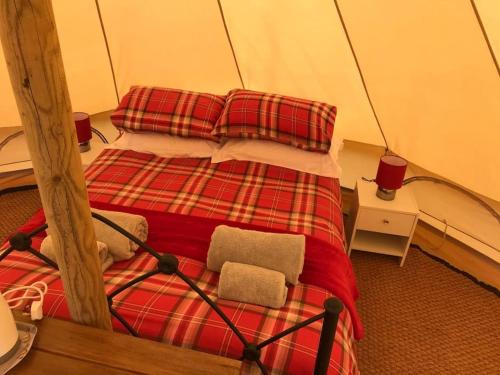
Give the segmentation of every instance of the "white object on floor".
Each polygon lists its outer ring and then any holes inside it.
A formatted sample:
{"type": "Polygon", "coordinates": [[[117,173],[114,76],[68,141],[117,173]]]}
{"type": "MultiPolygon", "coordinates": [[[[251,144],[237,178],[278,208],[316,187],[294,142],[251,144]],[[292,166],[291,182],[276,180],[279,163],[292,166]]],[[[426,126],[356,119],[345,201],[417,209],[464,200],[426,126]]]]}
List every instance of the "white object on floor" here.
{"type": "Polygon", "coordinates": [[[382,200],[376,196],[377,184],[373,182],[368,182],[358,179],[355,190],[355,196],[346,226],[346,234],[349,242],[348,249],[348,256],[353,249],[401,257],[400,267],[404,263],[418,219],[419,210],[414,197],[410,190],[406,187],[397,190],[395,199],[391,201],[382,200]]]}

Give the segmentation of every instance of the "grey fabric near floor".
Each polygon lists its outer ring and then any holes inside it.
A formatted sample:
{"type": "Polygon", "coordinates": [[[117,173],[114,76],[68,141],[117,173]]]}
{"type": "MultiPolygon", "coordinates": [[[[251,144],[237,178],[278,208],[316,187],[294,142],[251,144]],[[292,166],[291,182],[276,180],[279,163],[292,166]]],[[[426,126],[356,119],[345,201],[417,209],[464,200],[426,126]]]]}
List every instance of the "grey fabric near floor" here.
{"type": "MultiPolygon", "coordinates": [[[[481,287],[459,273],[455,272],[416,249],[411,249],[404,265],[401,269],[397,258],[382,255],[353,251],[352,258],[361,295],[358,306],[366,332],[365,338],[357,344],[359,366],[363,374],[500,374],[500,358],[498,346],[500,335],[500,299],[493,293],[481,287]]],[[[0,197],[0,238],[4,239],[23,223],[41,206],[37,190],[5,194],[0,197]]]]}

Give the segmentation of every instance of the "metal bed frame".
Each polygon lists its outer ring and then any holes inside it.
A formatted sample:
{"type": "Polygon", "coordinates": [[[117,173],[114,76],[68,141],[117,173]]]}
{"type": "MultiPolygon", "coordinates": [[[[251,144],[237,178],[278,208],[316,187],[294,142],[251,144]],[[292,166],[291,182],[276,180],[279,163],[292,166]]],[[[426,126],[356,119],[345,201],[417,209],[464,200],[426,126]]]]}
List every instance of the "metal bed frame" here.
{"type": "MultiPolygon", "coordinates": [[[[147,272],[137,277],[114,290],[107,296],[109,311],[133,336],[139,337],[137,332],[113,307],[113,298],[128,288],[154,275],[160,274],[175,275],[181,279],[201,297],[213,309],[235,334],[243,345],[242,357],[239,359],[255,362],[261,370],[262,374],[267,375],[269,372],[260,359],[262,348],[280,339],[289,334],[309,325],[314,322],[323,319],[323,323],[315,362],[314,375],[321,375],[327,374],[339,316],[344,307],[338,298],[329,298],[324,301],[324,311],[285,330],[259,343],[250,343],[224,313],[191,279],[178,269],[178,260],[174,255],[167,253],[162,255],[127,231],[102,215],[92,212],[92,216],[120,233],[141,247],[158,260],[157,269],[147,272]]],[[[32,248],[32,237],[46,230],[49,226],[45,224],[29,233],[18,232],[9,241],[10,247],[0,254],[0,262],[13,251],[27,251],[40,259],[53,268],[58,269],[57,264],[38,251],[32,248]]]]}

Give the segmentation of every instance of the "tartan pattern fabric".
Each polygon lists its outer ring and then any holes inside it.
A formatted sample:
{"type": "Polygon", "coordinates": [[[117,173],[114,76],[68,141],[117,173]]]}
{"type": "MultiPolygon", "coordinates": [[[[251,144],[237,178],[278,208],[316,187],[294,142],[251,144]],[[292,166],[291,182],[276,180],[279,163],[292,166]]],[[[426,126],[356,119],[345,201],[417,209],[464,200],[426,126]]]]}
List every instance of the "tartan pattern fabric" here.
{"type": "MultiPolygon", "coordinates": [[[[215,354],[240,359],[243,346],[228,327],[205,302],[180,279],[173,275],[156,275],[126,290],[114,298],[113,306],[133,327],[141,337],[215,354]]],[[[325,289],[302,284],[289,288],[287,303],[281,310],[275,310],[255,305],[217,299],[218,274],[206,269],[204,263],[180,256],[179,269],[192,279],[230,318],[250,342],[260,342],[289,327],[321,312],[323,301],[331,295],[325,289]]],[[[12,287],[31,284],[36,281],[45,281],[49,288],[44,300],[44,313],[48,316],[70,320],[59,273],[45,265],[37,258],[26,252],[13,252],[0,263],[0,292],[12,287]]],[[[262,361],[273,374],[312,374],[321,328],[321,320],[288,336],[264,348],[262,352],[262,361]]],[[[338,322],[333,350],[328,374],[358,374],[358,370],[354,354],[350,316],[345,309],[341,314],[338,322]]],[[[142,253],[127,261],[116,263],[104,273],[105,290],[107,294],[137,276],[157,267],[156,259],[146,253],[142,253]]],[[[242,374],[260,373],[254,364],[243,363],[242,374]]],[[[125,332],[124,327],[113,318],[114,329],[125,332]]],[[[39,247],[42,238],[38,237],[32,242],[35,248],[39,247]]]]}
{"type": "Polygon", "coordinates": [[[224,110],[216,124],[212,134],[217,136],[233,138],[246,138],[270,140],[293,146],[303,150],[327,153],[330,149],[336,115],[336,107],[323,103],[274,94],[264,93],[248,90],[234,89],[228,93],[224,110]]]}
{"type": "Polygon", "coordinates": [[[100,155],[86,170],[87,190],[91,201],[158,211],[253,224],[262,227],[309,235],[326,242],[340,249],[344,249],[344,239],[339,180],[257,162],[233,160],[212,165],[209,158],[178,158],[168,159],[149,154],[140,153],[128,150],[105,149],[100,155]]]}
{"type": "MultiPolygon", "coordinates": [[[[342,251],[344,243],[339,185],[338,180],[254,162],[234,160],[212,165],[209,159],[190,158],[168,159],[127,150],[105,149],[86,171],[89,199],[94,204],[107,204],[156,212],[252,224],[274,230],[301,233],[314,237],[342,251]]],[[[235,358],[241,358],[242,345],[219,316],[176,276],[157,275],[116,296],[113,306],[143,337],[193,349],[235,358]]],[[[287,302],[284,308],[275,310],[255,305],[217,299],[218,274],[207,270],[203,262],[178,255],[181,270],[217,303],[250,342],[260,342],[289,327],[321,312],[323,301],[332,294],[326,289],[311,284],[307,281],[289,289],[287,302]]],[[[48,283],[49,290],[44,303],[44,314],[69,320],[69,314],[58,272],[42,264],[40,260],[27,253],[14,252],[0,263],[0,290],[41,280],[48,283]]],[[[289,335],[264,349],[261,358],[272,374],[309,374],[313,371],[321,326],[321,321],[289,335]]],[[[359,374],[353,347],[353,319],[347,308],[340,315],[328,374],[359,374]]],[[[107,293],[136,277],[157,267],[156,259],[145,253],[139,253],[128,261],[116,263],[103,274],[107,293]]],[[[242,374],[260,373],[254,364],[243,363],[242,374]]],[[[33,239],[33,247],[38,249],[41,242],[41,235],[33,239]]],[[[125,331],[120,322],[113,320],[115,329],[125,331]]],[[[320,265],[328,262],[319,254],[320,265]]]]}
{"type": "Polygon", "coordinates": [[[154,87],[134,86],[122,99],[118,107],[111,116],[112,123],[118,128],[133,132],[144,131],[164,133],[175,136],[203,138],[218,141],[217,137],[212,136],[211,132],[224,107],[225,97],[216,95],[182,90],[154,87]]]}

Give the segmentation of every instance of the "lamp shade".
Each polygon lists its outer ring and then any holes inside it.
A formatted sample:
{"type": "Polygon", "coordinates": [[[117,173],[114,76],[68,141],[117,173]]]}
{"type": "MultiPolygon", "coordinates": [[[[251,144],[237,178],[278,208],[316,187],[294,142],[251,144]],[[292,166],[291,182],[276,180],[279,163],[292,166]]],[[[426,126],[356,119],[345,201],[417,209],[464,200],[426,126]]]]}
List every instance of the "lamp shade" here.
{"type": "Polygon", "coordinates": [[[74,112],[73,115],[74,120],[76,129],[80,152],[85,152],[90,150],[90,141],[92,137],[91,125],[89,115],[83,112],[74,112]]]}
{"type": "Polygon", "coordinates": [[[376,182],[379,187],[380,188],[388,190],[395,190],[401,188],[404,178],[407,166],[407,161],[399,156],[389,155],[385,155],[381,157],[379,164],[376,178],[376,182]]]}
{"type": "Polygon", "coordinates": [[[75,112],[73,115],[77,133],[78,142],[79,144],[87,142],[91,140],[92,136],[91,129],[91,125],[89,116],[87,113],[79,112],[75,112]]]}

